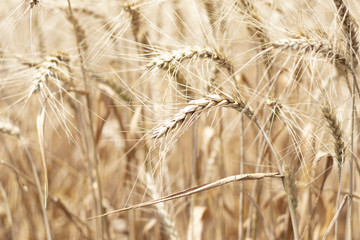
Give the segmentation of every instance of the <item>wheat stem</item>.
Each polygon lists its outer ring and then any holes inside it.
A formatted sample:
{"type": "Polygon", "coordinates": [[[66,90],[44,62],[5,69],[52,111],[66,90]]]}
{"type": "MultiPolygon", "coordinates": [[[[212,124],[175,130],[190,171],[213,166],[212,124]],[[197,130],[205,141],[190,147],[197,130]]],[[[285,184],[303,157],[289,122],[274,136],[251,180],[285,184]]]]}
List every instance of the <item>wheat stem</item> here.
{"type": "Polygon", "coordinates": [[[145,202],[128,207],[116,210],[100,215],[88,218],[89,220],[98,218],[117,213],[119,213],[135,209],[169,201],[176,199],[181,198],[195,194],[225,185],[236,181],[257,180],[268,178],[282,178],[283,176],[278,173],[254,173],[252,174],[243,174],[235,175],[227,177],[205,184],[194,187],[189,188],[173,194],[157,199],[155,199],[145,202]]]}
{"type": "Polygon", "coordinates": [[[329,225],[325,234],[323,238],[323,240],[326,240],[332,229],[334,225],[337,221],[341,212],[341,211],[345,205],[349,197],[350,196],[346,195],[343,200],[336,212],[336,213],[333,218],[329,225]]]}

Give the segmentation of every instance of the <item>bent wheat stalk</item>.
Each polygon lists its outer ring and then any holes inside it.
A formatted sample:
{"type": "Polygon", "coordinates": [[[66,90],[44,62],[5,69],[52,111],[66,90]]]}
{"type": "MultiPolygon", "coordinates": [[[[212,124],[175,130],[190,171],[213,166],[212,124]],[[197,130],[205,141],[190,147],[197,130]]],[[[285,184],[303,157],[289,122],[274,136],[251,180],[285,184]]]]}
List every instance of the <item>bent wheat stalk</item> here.
{"type": "Polygon", "coordinates": [[[283,176],[278,173],[254,173],[252,174],[243,174],[235,175],[224,178],[205,184],[194,187],[188,188],[184,190],[167,196],[162,198],[152,200],[138,204],[128,207],[105,213],[105,214],[100,215],[89,218],[89,220],[97,218],[106,216],[111,214],[120,213],[134,209],[149,206],[160,203],[188,196],[195,194],[215,188],[237,181],[254,180],[258,180],[266,178],[282,178],[283,176]]]}

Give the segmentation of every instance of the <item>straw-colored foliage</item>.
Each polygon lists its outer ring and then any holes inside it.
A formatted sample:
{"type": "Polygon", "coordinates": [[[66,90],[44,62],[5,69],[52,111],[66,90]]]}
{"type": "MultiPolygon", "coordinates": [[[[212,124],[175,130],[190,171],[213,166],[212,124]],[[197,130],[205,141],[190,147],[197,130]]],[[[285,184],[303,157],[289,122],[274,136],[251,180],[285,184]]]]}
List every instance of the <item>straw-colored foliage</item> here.
{"type": "Polygon", "coordinates": [[[355,239],[360,236],[359,185],[360,129],[359,44],[360,2],[355,0],[142,0],[137,1],[43,0],[0,0],[0,239],[129,239],[195,239],[274,239],[355,239]]]}

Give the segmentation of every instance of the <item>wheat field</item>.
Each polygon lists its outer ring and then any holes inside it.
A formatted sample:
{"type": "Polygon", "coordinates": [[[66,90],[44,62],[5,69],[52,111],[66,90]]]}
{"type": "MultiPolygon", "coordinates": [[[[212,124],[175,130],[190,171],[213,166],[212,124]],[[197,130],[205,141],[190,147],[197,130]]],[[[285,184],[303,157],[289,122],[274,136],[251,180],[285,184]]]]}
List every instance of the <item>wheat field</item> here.
{"type": "Polygon", "coordinates": [[[353,0],[143,0],[131,2],[110,0],[99,1],[86,0],[0,0],[0,239],[129,239],[213,240],[288,239],[357,239],[360,234],[359,184],[360,126],[358,107],[360,93],[359,46],[360,2],[353,0]]]}

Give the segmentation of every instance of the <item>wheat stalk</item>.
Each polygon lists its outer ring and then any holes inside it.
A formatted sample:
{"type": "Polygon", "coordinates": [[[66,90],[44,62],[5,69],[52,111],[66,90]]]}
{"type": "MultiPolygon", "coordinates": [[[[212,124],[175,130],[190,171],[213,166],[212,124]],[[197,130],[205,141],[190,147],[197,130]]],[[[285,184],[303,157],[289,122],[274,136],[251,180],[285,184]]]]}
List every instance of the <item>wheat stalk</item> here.
{"type": "MultiPolygon", "coordinates": [[[[41,207],[43,218],[46,234],[47,239],[49,240],[53,239],[51,237],[50,224],[49,226],[48,218],[46,212],[45,199],[43,196],[41,189],[40,181],[38,175],[33,159],[29,150],[27,143],[24,138],[20,135],[20,129],[16,126],[8,122],[2,121],[0,121],[0,133],[5,134],[12,136],[16,136],[23,146],[25,150],[25,153],[30,165],[31,165],[32,171],[34,175],[36,188],[37,188],[39,199],[41,207]]],[[[17,173],[18,175],[18,171],[16,171],[17,173]]]]}
{"type": "MultiPolygon", "coordinates": [[[[322,108],[322,112],[328,123],[334,139],[335,158],[338,165],[339,170],[338,171],[338,191],[336,201],[336,208],[338,208],[340,201],[341,182],[342,176],[342,169],[345,158],[345,145],[343,139],[343,133],[340,127],[340,125],[335,113],[332,109],[328,103],[327,105],[322,108]]],[[[338,229],[338,222],[336,222],[335,225],[335,239],[337,239],[338,229]]]]}
{"type": "MultiPolygon", "coordinates": [[[[348,9],[342,0],[334,0],[335,5],[337,9],[339,16],[342,22],[342,29],[346,37],[347,47],[350,57],[351,67],[353,68],[350,69],[353,77],[353,89],[355,88],[359,91],[357,80],[357,76],[355,73],[355,69],[358,64],[357,56],[359,49],[359,43],[357,39],[357,32],[359,28],[358,24],[350,14],[348,9]]],[[[350,160],[349,189],[349,197],[348,220],[348,229],[349,231],[348,236],[351,240],[353,233],[353,203],[352,199],[353,191],[353,181],[354,183],[353,174],[353,162],[354,156],[352,153],[350,160]]],[[[352,123],[351,146],[351,152],[353,152],[354,140],[354,130],[355,106],[355,98],[354,93],[355,91],[353,90],[352,103],[352,115],[351,119],[352,123]]]]}
{"type": "Polygon", "coordinates": [[[234,182],[239,181],[258,180],[266,178],[283,178],[282,174],[276,173],[251,173],[249,174],[241,174],[230,176],[214,181],[194,187],[189,188],[173,194],[158,199],[154,199],[146,202],[141,203],[131,206],[116,210],[100,215],[87,218],[90,219],[94,219],[116,213],[119,213],[139,208],[153,205],[176,199],[185,197],[215,188],[234,182]]]}
{"type": "Polygon", "coordinates": [[[343,200],[340,205],[337,209],[336,213],[330,223],[323,238],[323,240],[326,240],[332,229],[338,220],[340,214],[347,201],[349,197],[349,195],[345,195],[345,198],[344,196],[343,200]]]}
{"type": "MultiPolygon", "coordinates": [[[[179,235],[176,229],[175,223],[172,218],[170,214],[166,208],[164,203],[155,204],[161,219],[164,227],[169,238],[169,239],[174,240],[179,239],[179,235]]],[[[150,174],[150,173],[146,172],[145,175],[146,185],[150,195],[152,199],[156,199],[160,198],[160,195],[155,182],[153,178],[150,174]]]]}
{"type": "MultiPolygon", "coordinates": [[[[83,102],[86,107],[85,111],[79,111],[78,114],[80,125],[82,142],[86,157],[88,160],[88,174],[91,184],[90,186],[92,197],[94,201],[95,210],[97,214],[101,214],[103,211],[103,198],[98,163],[98,154],[94,137],[95,137],[93,126],[92,107],[89,95],[86,95],[84,100],[77,96],[79,103],[83,102]]],[[[85,65],[85,57],[87,54],[89,48],[85,30],[80,24],[78,20],[73,13],[71,1],[67,0],[68,10],[68,14],[67,18],[73,27],[76,39],[76,43],[84,87],[86,90],[90,92],[88,82],[88,72],[85,65]]],[[[96,237],[99,239],[104,239],[106,222],[102,220],[95,222],[96,230],[96,237]]]]}

